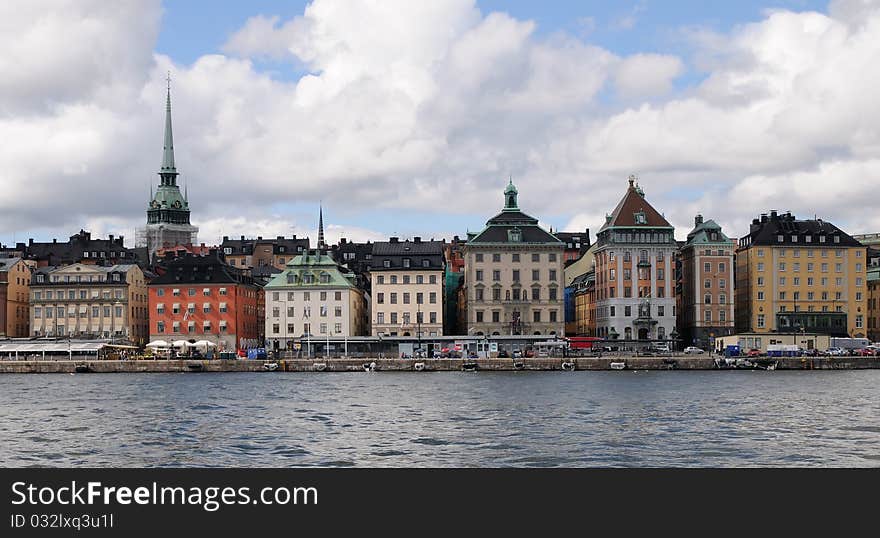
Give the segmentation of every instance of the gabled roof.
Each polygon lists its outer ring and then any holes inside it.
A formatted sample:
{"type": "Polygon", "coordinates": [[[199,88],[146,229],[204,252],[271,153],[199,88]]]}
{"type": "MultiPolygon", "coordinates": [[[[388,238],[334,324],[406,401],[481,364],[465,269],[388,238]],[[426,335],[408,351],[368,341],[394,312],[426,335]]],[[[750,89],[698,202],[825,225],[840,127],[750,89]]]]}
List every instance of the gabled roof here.
{"type": "Polygon", "coordinates": [[[467,244],[507,243],[536,244],[563,244],[558,238],[538,225],[538,219],[520,211],[516,203],[517,192],[511,181],[505,191],[506,203],[502,212],[489,219],[484,229],[468,239],[467,244]],[[511,239],[518,234],[520,236],[518,242],[511,239]]]}
{"type": "Polygon", "coordinates": [[[599,231],[601,232],[612,227],[625,227],[629,228],[638,227],[657,227],[672,228],[671,224],[645,199],[643,190],[635,182],[632,176],[629,181],[629,186],[624,196],[599,231]],[[643,216],[645,220],[637,220],[637,215],[643,216]]]}
{"type": "Polygon", "coordinates": [[[334,259],[324,250],[311,250],[295,257],[286,264],[285,270],[273,276],[265,286],[266,289],[279,288],[311,288],[315,287],[328,288],[355,288],[353,281],[354,277],[352,273],[344,272],[334,259]],[[304,275],[312,275],[311,282],[305,282],[304,275]],[[321,281],[321,275],[326,275],[325,281],[321,281]],[[295,277],[291,280],[288,275],[295,277]]]}

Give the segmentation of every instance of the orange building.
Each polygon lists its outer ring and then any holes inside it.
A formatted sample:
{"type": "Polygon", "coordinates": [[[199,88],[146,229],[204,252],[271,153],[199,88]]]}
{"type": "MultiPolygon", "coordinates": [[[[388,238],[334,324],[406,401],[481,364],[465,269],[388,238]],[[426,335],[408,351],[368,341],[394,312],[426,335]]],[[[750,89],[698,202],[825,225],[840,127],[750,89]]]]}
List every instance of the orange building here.
{"type": "Polygon", "coordinates": [[[29,285],[31,274],[31,268],[26,261],[14,256],[13,258],[0,258],[0,336],[11,337],[29,337],[29,285]]]}
{"type": "Polygon", "coordinates": [[[259,325],[263,323],[258,314],[258,295],[261,289],[246,272],[226,265],[215,249],[207,256],[187,256],[167,260],[164,264],[165,272],[150,283],[149,288],[150,340],[208,340],[218,344],[218,351],[231,351],[262,346],[259,325]]]}

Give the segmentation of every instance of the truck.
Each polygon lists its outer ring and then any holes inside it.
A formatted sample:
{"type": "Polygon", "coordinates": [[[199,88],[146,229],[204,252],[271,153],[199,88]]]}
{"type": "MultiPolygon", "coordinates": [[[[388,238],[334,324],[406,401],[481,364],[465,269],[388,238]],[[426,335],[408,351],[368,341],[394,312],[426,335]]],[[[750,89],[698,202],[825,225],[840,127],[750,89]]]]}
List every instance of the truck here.
{"type": "Polygon", "coordinates": [[[829,347],[832,348],[841,348],[846,350],[861,349],[871,344],[870,340],[866,338],[851,338],[831,337],[829,347]]]}

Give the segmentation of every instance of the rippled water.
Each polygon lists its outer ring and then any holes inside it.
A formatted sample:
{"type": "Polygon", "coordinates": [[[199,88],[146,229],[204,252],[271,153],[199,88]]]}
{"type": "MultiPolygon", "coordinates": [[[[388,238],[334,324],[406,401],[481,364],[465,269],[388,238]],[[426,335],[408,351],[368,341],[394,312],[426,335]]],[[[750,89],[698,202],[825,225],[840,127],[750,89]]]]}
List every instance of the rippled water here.
{"type": "Polygon", "coordinates": [[[880,371],[816,371],[624,372],[392,373],[334,373],[0,375],[0,463],[5,466],[397,466],[827,466],[880,467],[880,371]]]}

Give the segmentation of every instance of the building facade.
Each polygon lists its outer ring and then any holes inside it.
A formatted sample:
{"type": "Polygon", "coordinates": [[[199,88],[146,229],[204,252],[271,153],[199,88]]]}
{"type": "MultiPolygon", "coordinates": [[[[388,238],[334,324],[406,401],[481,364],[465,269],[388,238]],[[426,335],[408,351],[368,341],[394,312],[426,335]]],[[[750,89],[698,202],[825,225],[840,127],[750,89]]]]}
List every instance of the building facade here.
{"type": "Polygon", "coordinates": [[[108,235],[108,239],[93,238],[90,232],[81,230],[66,241],[59,241],[55,238],[50,242],[36,242],[32,238],[26,243],[17,243],[15,247],[0,250],[0,255],[13,254],[9,257],[20,257],[40,267],[59,266],[68,265],[76,263],[95,265],[140,264],[143,270],[146,264],[146,257],[139,250],[125,247],[123,236],[108,235]]]}
{"type": "Polygon", "coordinates": [[[0,258],[0,337],[17,338],[30,336],[29,293],[29,287],[33,265],[20,258],[0,258]]]}
{"type": "Polygon", "coordinates": [[[505,203],[501,212],[487,221],[486,228],[478,233],[470,234],[463,248],[465,267],[462,307],[466,313],[466,333],[474,335],[564,335],[564,310],[563,257],[565,244],[538,225],[538,219],[524,213],[518,208],[518,191],[511,181],[504,192],[505,203]]]}
{"type": "Polygon", "coordinates": [[[852,337],[865,337],[867,333],[867,264],[866,247],[832,224],[820,219],[798,220],[790,213],[780,214],[772,211],[751,222],[749,234],[740,239],[736,253],[736,276],[735,309],[737,332],[780,333],[801,331],[852,337]]]}
{"type": "Polygon", "coordinates": [[[733,288],[734,284],[734,253],[737,243],[725,235],[719,225],[712,220],[704,220],[702,215],[696,215],[694,228],[688,235],[678,254],[681,266],[677,297],[677,314],[678,330],[685,346],[696,346],[706,350],[714,348],[714,338],[733,334],[735,324],[733,288]]]}
{"type": "Polygon", "coordinates": [[[866,275],[867,289],[868,296],[867,301],[867,310],[868,314],[867,329],[867,337],[873,342],[880,342],[880,265],[875,258],[871,262],[866,275]]]}
{"type": "Polygon", "coordinates": [[[599,337],[631,341],[668,340],[676,338],[676,307],[674,293],[674,259],[677,248],[672,225],[646,200],[643,190],[636,184],[634,176],[630,176],[626,193],[598,233],[595,252],[596,290],[596,330],[599,337]]]}
{"type": "Polygon", "coordinates": [[[266,304],[265,334],[268,348],[276,350],[292,350],[296,342],[301,342],[306,338],[365,336],[369,334],[369,298],[364,291],[356,286],[356,277],[354,273],[343,268],[324,250],[307,250],[289,261],[284,271],[274,276],[264,288],[266,304]]]}
{"type": "Polygon", "coordinates": [[[419,237],[403,241],[393,236],[389,242],[373,242],[372,261],[370,269],[372,295],[371,308],[371,332],[373,336],[443,336],[444,269],[443,243],[439,241],[424,241],[419,237]]]}
{"type": "Polygon", "coordinates": [[[258,296],[260,289],[249,274],[226,264],[215,249],[207,256],[195,256],[189,255],[164,261],[164,272],[149,283],[150,340],[208,340],[218,345],[217,351],[232,351],[263,346],[259,338],[260,326],[263,322],[258,315],[258,296]]]}
{"type": "Polygon", "coordinates": [[[174,154],[171,112],[170,86],[169,85],[166,101],[166,113],[162,164],[159,173],[160,183],[154,195],[151,195],[147,210],[147,225],[137,231],[136,246],[145,248],[150,261],[155,260],[157,251],[161,248],[179,245],[197,245],[198,228],[191,224],[187,193],[182,194],[177,183],[178,173],[176,169],[174,154]]]}
{"type": "Polygon", "coordinates": [[[138,265],[99,266],[78,263],[61,267],[40,267],[33,272],[30,287],[30,317],[31,335],[37,337],[59,337],[121,339],[137,345],[146,343],[149,314],[145,276],[138,265]]]}

